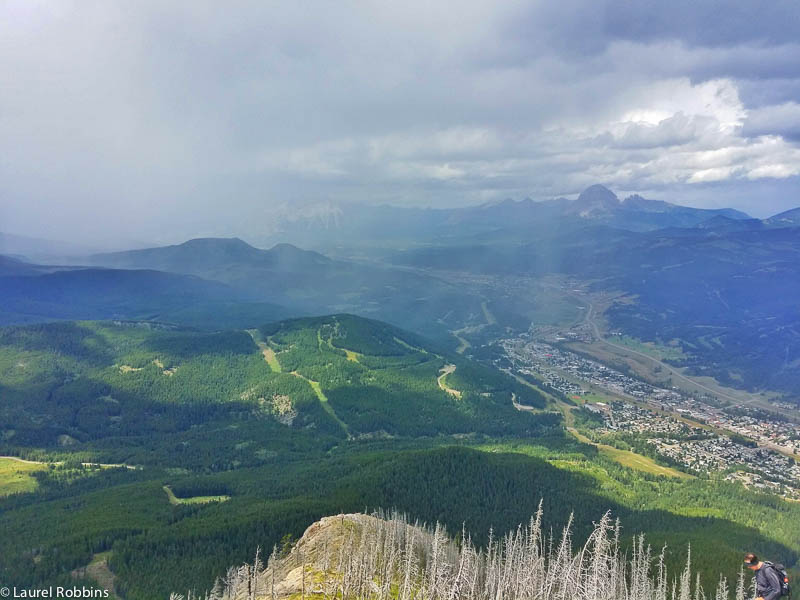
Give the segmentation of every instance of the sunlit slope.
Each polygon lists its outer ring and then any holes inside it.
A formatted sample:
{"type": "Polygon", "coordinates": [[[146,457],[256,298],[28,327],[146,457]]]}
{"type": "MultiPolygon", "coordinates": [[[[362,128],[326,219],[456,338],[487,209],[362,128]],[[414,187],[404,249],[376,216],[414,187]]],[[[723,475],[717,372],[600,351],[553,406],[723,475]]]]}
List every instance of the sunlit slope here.
{"type": "Polygon", "coordinates": [[[534,406],[544,407],[543,398],[506,375],[465,360],[455,360],[453,373],[448,376],[448,384],[461,393],[451,394],[439,386],[440,369],[454,360],[432,349],[419,337],[386,324],[346,315],[332,317],[292,320],[264,327],[262,331],[282,370],[312,383],[319,382],[330,406],[339,418],[347,424],[353,435],[384,436],[413,436],[478,432],[496,435],[535,433],[540,423],[556,421],[540,416],[530,420],[521,418],[511,401],[512,393],[520,395],[534,406]]]}
{"type": "Polygon", "coordinates": [[[266,326],[255,337],[252,330],[208,333],[137,323],[62,323],[0,329],[0,386],[5,402],[0,410],[1,452],[16,453],[35,449],[59,453],[83,453],[99,462],[160,463],[193,467],[207,462],[207,453],[213,450],[216,467],[259,464],[278,455],[314,448],[321,450],[350,439],[382,437],[415,437],[459,434],[536,435],[559,422],[550,414],[521,415],[511,403],[512,392],[529,405],[543,407],[543,400],[534,392],[501,373],[458,358],[445,356],[414,335],[379,322],[342,315],[330,317],[293,320],[266,326]],[[446,363],[455,367],[446,382],[461,395],[451,394],[438,387],[439,372],[446,363]],[[236,435],[219,435],[234,430],[236,435]]]}
{"type": "Polygon", "coordinates": [[[453,532],[465,525],[480,543],[527,520],[542,499],[548,527],[561,527],[574,512],[576,537],[584,537],[607,508],[624,520],[624,538],[644,530],[656,546],[668,541],[668,563],[677,568],[691,542],[697,567],[712,585],[720,571],[735,576],[742,551],[753,550],[793,565],[798,549],[798,506],[723,482],[659,477],[625,468],[564,434],[552,413],[517,411],[510,402],[513,393],[523,405],[542,406],[538,394],[499,373],[446,353],[418,337],[390,325],[346,315],[282,321],[259,329],[211,333],[156,327],[152,324],[70,323],[0,329],[1,454],[20,454],[30,459],[68,461],[52,469],[44,465],[29,474],[27,490],[0,499],[0,580],[19,587],[73,581],[71,573],[104,558],[128,600],[167,597],[170,590],[207,590],[228,567],[252,559],[256,548],[269,549],[287,534],[300,535],[307,526],[324,515],[390,506],[426,521],[441,520],[453,532]],[[141,468],[82,469],[76,461],[123,463],[141,468]]]}

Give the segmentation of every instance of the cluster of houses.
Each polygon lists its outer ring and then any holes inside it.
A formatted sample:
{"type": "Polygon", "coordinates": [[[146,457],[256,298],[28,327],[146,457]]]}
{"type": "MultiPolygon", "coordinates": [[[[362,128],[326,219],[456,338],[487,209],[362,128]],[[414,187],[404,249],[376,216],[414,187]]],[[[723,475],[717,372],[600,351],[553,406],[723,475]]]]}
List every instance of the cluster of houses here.
{"type": "Polygon", "coordinates": [[[516,338],[504,339],[500,341],[507,357],[518,371],[531,374],[543,379],[555,389],[568,396],[582,395],[588,386],[582,386],[579,382],[596,386],[610,392],[641,399],[647,398],[668,401],[677,401],[681,397],[678,392],[661,388],[648,384],[598,362],[541,341],[533,340],[530,334],[524,334],[516,338]]]}
{"type": "Polygon", "coordinates": [[[518,372],[530,374],[542,379],[551,387],[569,397],[579,399],[592,388],[599,388],[622,400],[609,403],[585,404],[585,408],[603,418],[603,433],[623,432],[634,433],[647,440],[660,454],[697,473],[722,475],[725,479],[741,482],[748,486],[800,500],[800,424],[774,416],[762,409],[742,407],[728,408],[712,397],[694,398],[673,389],[660,388],[638,380],[600,363],[542,341],[529,333],[518,337],[500,340],[506,355],[518,372]]]}

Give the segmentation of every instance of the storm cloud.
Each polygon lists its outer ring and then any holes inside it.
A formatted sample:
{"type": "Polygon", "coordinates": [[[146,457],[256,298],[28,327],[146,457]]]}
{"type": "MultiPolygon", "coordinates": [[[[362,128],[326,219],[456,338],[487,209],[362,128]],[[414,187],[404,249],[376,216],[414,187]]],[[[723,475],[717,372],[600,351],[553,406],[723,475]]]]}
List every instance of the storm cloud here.
{"type": "Polygon", "coordinates": [[[588,185],[601,182],[617,191],[699,206],[732,206],[762,217],[800,204],[800,80],[799,7],[796,2],[612,2],[567,0],[531,3],[462,2],[454,3],[86,2],[9,0],[0,9],[0,231],[72,239],[174,241],[189,235],[242,235],[270,229],[276,211],[330,200],[449,207],[506,198],[572,196],[588,185]]]}

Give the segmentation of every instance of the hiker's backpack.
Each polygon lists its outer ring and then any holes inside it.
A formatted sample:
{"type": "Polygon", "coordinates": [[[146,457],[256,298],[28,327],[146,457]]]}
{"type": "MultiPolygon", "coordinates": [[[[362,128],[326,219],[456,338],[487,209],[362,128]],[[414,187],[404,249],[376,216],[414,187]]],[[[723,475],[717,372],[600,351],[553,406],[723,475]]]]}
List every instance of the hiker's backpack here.
{"type": "Polygon", "coordinates": [[[775,570],[780,580],[781,586],[781,596],[791,596],[791,591],[787,571],[785,566],[779,563],[775,563],[765,562],[765,564],[775,570]]]}

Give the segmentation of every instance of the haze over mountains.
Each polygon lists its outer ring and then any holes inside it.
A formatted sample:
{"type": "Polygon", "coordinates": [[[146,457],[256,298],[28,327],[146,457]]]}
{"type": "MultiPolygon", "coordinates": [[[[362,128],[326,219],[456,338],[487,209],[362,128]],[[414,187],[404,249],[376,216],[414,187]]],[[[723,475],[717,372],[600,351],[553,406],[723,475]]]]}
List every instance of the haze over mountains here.
{"type": "Polygon", "coordinates": [[[34,266],[6,256],[0,266],[3,282],[2,322],[26,322],[50,318],[151,318],[169,320],[185,308],[213,324],[213,314],[199,305],[227,303],[218,316],[249,327],[268,317],[348,311],[383,319],[442,340],[452,339],[450,332],[482,321],[482,303],[495,303],[498,326],[526,329],[535,299],[522,299],[501,285],[461,281],[443,273],[460,272],[471,276],[542,277],[554,274],[570,276],[589,283],[593,289],[625,294],[636,301],[618,303],[606,313],[611,326],[645,340],[683,340],[694,369],[749,388],[773,387],[788,391],[800,386],[795,360],[800,360],[800,344],[796,344],[800,315],[793,299],[800,296],[800,229],[797,225],[797,209],[760,221],[733,209],[697,209],[631,196],[622,200],[605,187],[594,184],[573,200],[503,202],[459,209],[415,209],[388,207],[338,207],[329,219],[294,220],[283,235],[346,258],[333,258],[283,242],[263,251],[237,238],[201,238],[170,246],[85,256],[80,262],[92,268],[34,266]]]}
{"type": "Polygon", "coordinates": [[[615,600],[746,600],[751,573],[741,566],[747,551],[787,565],[795,588],[800,587],[800,42],[798,0],[722,2],[624,2],[620,0],[416,2],[36,2],[11,0],[0,6],[0,597],[107,597],[127,600],[615,600]],[[405,515],[383,525],[354,513],[385,515],[405,515]],[[271,570],[259,566],[274,548],[271,570]]]}
{"type": "Polygon", "coordinates": [[[602,224],[634,231],[645,231],[670,227],[693,227],[718,215],[737,220],[750,218],[746,213],[732,209],[700,209],[647,199],[634,195],[621,200],[609,189],[601,185],[592,185],[575,200],[563,198],[536,202],[528,198],[520,201],[508,200],[470,207],[445,209],[431,209],[325,203],[305,212],[287,216],[273,226],[281,231],[268,237],[270,241],[289,241],[307,247],[323,248],[330,245],[358,244],[365,241],[385,243],[389,240],[406,243],[483,235],[499,230],[518,232],[556,226],[571,229],[593,224],[602,224]]]}
{"type": "MultiPolygon", "coordinates": [[[[536,328],[600,327],[590,317],[602,312],[602,335],[621,332],[677,350],[669,364],[741,389],[779,394],[794,403],[800,389],[800,233],[791,212],[762,221],[733,210],[699,210],[633,197],[621,201],[603,186],[592,186],[576,200],[503,202],[474,208],[429,210],[377,207],[327,225],[295,222],[298,239],[313,239],[320,253],[282,241],[264,250],[237,238],[199,238],[169,246],[87,255],[71,264],[46,265],[0,256],[0,325],[0,346],[0,454],[35,460],[73,462],[51,469],[41,466],[28,494],[0,500],[0,526],[11,533],[0,541],[0,551],[13,559],[0,567],[3,580],[32,586],[66,577],[103,560],[127,599],[147,600],[175,589],[207,589],[229,566],[251,559],[256,547],[282,543],[321,517],[344,510],[391,506],[456,528],[463,523],[482,538],[528,519],[542,498],[552,526],[560,528],[574,512],[578,539],[607,507],[658,544],[678,549],[666,557],[673,572],[685,561],[680,551],[690,543],[706,590],[722,572],[735,577],[742,551],[752,548],[790,563],[797,558],[797,507],[732,483],[679,471],[621,432],[616,447],[587,443],[598,423],[561,391],[531,371],[506,373],[502,341],[531,338],[536,328]],[[81,461],[141,467],[85,470],[81,461]],[[595,298],[611,299],[596,310],[595,298]],[[105,321],[40,323],[80,319],[105,321]]],[[[680,428],[677,436],[705,435],[680,428]]]]}

